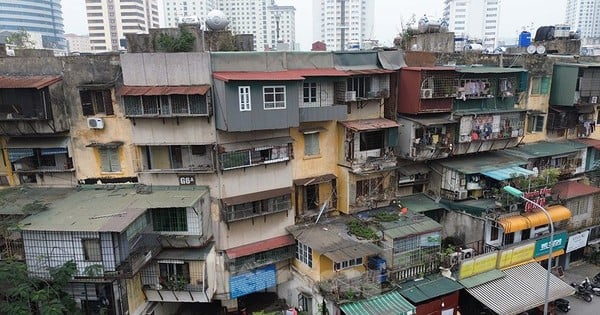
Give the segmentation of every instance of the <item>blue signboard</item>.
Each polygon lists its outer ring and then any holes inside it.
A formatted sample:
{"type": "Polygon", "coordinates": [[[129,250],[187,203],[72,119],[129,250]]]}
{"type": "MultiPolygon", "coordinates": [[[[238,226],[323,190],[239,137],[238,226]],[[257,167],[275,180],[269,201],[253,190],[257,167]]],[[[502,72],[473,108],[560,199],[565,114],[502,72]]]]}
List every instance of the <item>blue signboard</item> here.
{"type": "Polygon", "coordinates": [[[232,276],[230,276],[230,293],[231,299],[237,298],[254,292],[258,292],[268,288],[276,286],[276,266],[273,264],[261,268],[253,269],[252,271],[232,276]]]}
{"type": "MultiPolygon", "coordinates": [[[[549,252],[550,238],[549,236],[536,240],[534,254],[534,258],[539,256],[548,255],[549,252]]],[[[553,253],[560,250],[564,249],[566,244],[568,234],[564,231],[554,235],[553,240],[553,253]]]]}

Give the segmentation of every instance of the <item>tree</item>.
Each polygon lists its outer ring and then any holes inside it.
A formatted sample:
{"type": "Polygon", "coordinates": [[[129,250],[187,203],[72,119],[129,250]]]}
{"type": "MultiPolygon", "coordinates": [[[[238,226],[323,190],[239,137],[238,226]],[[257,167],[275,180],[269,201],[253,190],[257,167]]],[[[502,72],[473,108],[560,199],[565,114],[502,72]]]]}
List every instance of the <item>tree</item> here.
{"type": "Polygon", "coordinates": [[[76,265],[72,260],[59,267],[49,269],[51,280],[47,281],[39,278],[29,277],[25,263],[16,261],[6,260],[8,261],[0,261],[0,314],[23,315],[31,314],[42,315],[52,315],[79,314],[81,313],[78,309],[74,300],[64,289],[77,270],[76,265]]]}
{"type": "Polygon", "coordinates": [[[194,35],[188,30],[184,27],[179,27],[179,36],[173,36],[166,33],[159,33],[157,40],[157,45],[160,50],[167,52],[188,52],[192,51],[194,47],[195,39],[194,35]]]}
{"type": "Polygon", "coordinates": [[[31,40],[31,35],[24,29],[22,29],[17,32],[12,33],[6,37],[6,43],[12,45],[17,46],[15,47],[21,49],[26,48],[34,48],[34,47],[36,43],[35,41],[31,40]]]}

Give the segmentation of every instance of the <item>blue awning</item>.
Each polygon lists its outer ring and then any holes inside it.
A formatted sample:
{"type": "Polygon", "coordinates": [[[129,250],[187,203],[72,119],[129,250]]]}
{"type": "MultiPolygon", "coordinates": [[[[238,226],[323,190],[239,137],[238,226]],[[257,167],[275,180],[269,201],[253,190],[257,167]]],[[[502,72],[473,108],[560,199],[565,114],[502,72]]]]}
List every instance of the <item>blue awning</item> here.
{"type": "Polygon", "coordinates": [[[482,173],[484,175],[492,178],[496,180],[501,181],[521,176],[529,176],[535,173],[530,170],[521,167],[515,166],[511,167],[503,168],[490,171],[482,173]]]}
{"type": "Polygon", "coordinates": [[[27,157],[34,156],[34,152],[33,149],[8,149],[9,158],[10,162],[14,162],[27,157]]]}
{"type": "Polygon", "coordinates": [[[41,155],[48,155],[63,154],[67,154],[68,152],[66,147],[62,148],[42,148],[41,151],[41,155]]]}

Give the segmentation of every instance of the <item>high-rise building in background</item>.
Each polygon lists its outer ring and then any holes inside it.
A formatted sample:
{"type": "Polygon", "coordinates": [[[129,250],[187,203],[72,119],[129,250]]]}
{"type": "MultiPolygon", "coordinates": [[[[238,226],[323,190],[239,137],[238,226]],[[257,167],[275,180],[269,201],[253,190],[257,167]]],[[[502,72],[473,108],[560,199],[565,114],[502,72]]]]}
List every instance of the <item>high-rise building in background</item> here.
{"type": "Polygon", "coordinates": [[[345,50],[349,46],[355,47],[356,45],[360,46],[365,42],[373,39],[374,33],[374,1],[368,0],[313,0],[312,11],[313,9],[313,40],[325,42],[328,50],[341,50],[343,45],[345,50]],[[344,44],[342,44],[342,32],[344,36],[344,44]],[[345,8],[342,15],[342,6],[345,8]]]}
{"type": "Polygon", "coordinates": [[[171,28],[172,27],[176,27],[181,22],[186,20],[191,21],[196,18],[201,21],[206,17],[208,13],[217,8],[217,0],[164,0],[161,15],[163,19],[163,26],[171,28]]]}
{"type": "Polygon", "coordinates": [[[219,9],[224,13],[229,22],[228,28],[234,35],[243,34],[252,34],[254,38],[254,49],[258,51],[282,49],[286,47],[293,49],[295,42],[295,8],[291,6],[277,6],[274,0],[248,0],[242,1],[220,0],[164,0],[163,4],[162,13],[164,20],[162,25],[166,27],[176,27],[181,21],[197,21],[202,25],[208,13],[214,9],[219,9]]]}
{"type": "Polygon", "coordinates": [[[88,53],[92,52],[90,44],[90,38],[86,35],[82,35],[74,34],[68,33],[70,34],[65,34],[65,38],[67,42],[68,48],[68,52],[71,53],[79,52],[80,53],[88,53]]]}
{"type": "Polygon", "coordinates": [[[66,50],[66,42],[64,36],[64,29],[61,2],[60,0],[47,0],[43,1],[21,0],[0,0],[0,32],[8,32],[12,33],[24,30],[31,34],[33,38],[41,38],[41,47],[52,49],[66,50]]]}
{"type": "Polygon", "coordinates": [[[600,44],[600,26],[598,18],[600,15],[600,1],[596,0],[567,0],[566,15],[565,23],[571,27],[571,30],[579,30],[582,42],[582,44],[600,44]]]}
{"type": "MultiPolygon", "coordinates": [[[[500,1],[496,0],[445,0],[443,14],[448,23],[450,31],[454,32],[457,40],[457,45],[461,44],[466,44],[467,40],[479,43],[486,49],[494,49],[498,40],[499,28],[500,6],[500,1]]],[[[457,46],[457,50],[463,47],[457,46]]]]}
{"type": "Polygon", "coordinates": [[[159,28],[159,17],[157,0],[86,0],[86,9],[88,26],[90,41],[90,45],[93,52],[116,51],[124,48],[125,44],[125,34],[132,33],[147,33],[150,28],[159,28]]]}

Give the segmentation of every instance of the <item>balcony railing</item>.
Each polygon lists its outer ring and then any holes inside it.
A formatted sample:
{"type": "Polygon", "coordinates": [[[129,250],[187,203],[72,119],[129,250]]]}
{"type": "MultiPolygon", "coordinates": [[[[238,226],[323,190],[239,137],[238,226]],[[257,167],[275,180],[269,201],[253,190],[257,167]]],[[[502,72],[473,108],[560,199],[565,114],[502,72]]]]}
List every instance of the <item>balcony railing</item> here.
{"type": "Polygon", "coordinates": [[[115,273],[105,273],[106,278],[131,278],[137,273],[153,259],[152,258],[156,257],[161,250],[161,245],[155,245],[153,246],[146,246],[135,251],[130,254],[125,261],[121,262],[117,267],[115,273]]]}

